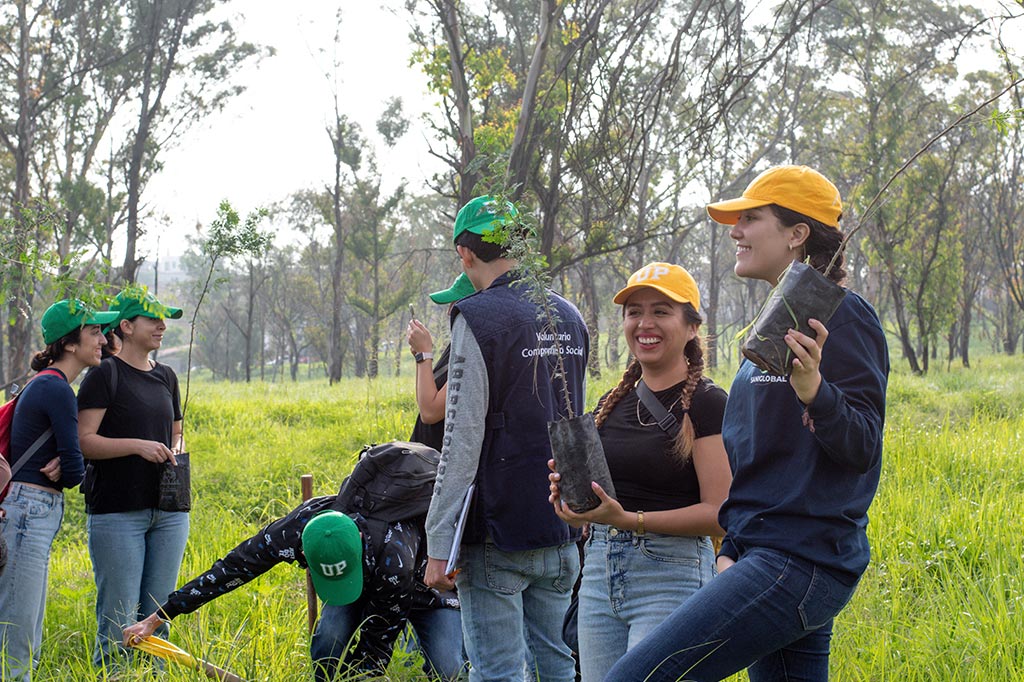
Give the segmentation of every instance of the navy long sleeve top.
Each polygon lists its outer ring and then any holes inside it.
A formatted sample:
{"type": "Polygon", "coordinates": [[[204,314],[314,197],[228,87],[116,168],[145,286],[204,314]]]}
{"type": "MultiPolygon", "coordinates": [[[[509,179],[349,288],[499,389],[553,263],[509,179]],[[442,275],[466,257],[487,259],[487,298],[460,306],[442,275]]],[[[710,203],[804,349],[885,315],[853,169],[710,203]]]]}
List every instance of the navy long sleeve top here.
{"type": "Polygon", "coordinates": [[[730,389],[722,431],[734,478],[727,499],[720,509],[719,522],[728,531],[720,553],[735,559],[753,547],[770,548],[796,555],[834,572],[837,578],[853,585],[866,568],[870,554],[866,531],[868,510],[879,484],[889,358],[885,336],[875,311],[864,299],[850,291],[828,324],[829,336],[823,348],[820,369],[823,384],[811,405],[802,405],[787,378],[764,373],[747,360],[742,363],[730,389]]]}
{"type": "Polygon", "coordinates": [[[58,370],[51,368],[60,375],[42,374],[32,379],[24,389],[17,402],[11,429],[11,448],[12,462],[18,462],[22,455],[46,429],[53,428],[53,436],[44,443],[21,468],[12,480],[39,485],[60,490],[77,486],[84,478],[84,463],[78,436],[78,409],[75,395],[64,374],[58,370]],[[53,458],[60,456],[61,476],[59,482],[52,481],[39,471],[53,458]]]}

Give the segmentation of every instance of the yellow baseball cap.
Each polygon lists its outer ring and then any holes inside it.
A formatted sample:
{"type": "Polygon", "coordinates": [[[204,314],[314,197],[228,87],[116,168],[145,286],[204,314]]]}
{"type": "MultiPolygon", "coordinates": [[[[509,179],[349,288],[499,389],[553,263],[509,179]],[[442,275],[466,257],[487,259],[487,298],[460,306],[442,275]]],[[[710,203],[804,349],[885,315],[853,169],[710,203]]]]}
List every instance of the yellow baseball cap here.
{"type": "Polygon", "coordinates": [[[617,304],[624,304],[630,295],[640,288],[651,288],[660,292],[672,300],[681,303],[690,303],[698,313],[700,309],[700,295],[696,282],[687,270],[678,265],[662,262],[654,262],[643,267],[632,274],[627,282],[627,286],[618,292],[612,301],[617,304]]]}
{"type": "Polygon", "coordinates": [[[835,185],[819,172],[806,166],[786,165],[772,167],[758,175],[747,187],[740,198],[722,201],[707,205],[707,211],[711,218],[721,224],[734,225],[738,222],[739,214],[745,210],[775,204],[809,217],[837,229],[843,210],[840,194],[835,185]]]}

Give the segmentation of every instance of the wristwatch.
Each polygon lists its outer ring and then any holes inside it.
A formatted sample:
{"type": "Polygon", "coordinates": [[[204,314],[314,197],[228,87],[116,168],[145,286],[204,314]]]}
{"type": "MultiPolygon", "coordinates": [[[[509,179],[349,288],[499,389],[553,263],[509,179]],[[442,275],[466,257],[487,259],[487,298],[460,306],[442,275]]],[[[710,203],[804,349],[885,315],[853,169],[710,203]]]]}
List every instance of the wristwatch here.
{"type": "Polygon", "coordinates": [[[430,350],[426,352],[414,352],[413,356],[417,364],[421,363],[425,361],[433,358],[433,354],[430,350]]]}

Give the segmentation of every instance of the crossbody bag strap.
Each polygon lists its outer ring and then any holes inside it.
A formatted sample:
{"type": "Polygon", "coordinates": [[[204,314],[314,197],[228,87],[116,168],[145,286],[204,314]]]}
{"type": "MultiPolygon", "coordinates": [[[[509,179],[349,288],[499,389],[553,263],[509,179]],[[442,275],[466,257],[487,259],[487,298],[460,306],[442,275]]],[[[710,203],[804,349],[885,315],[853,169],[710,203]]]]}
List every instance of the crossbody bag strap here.
{"type": "Polygon", "coordinates": [[[681,426],[675,416],[670,413],[662,404],[641,378],[636,387],[636,391],[640,401],[656,421],[659,427],[673,439],[680,432],[681,426]]]}

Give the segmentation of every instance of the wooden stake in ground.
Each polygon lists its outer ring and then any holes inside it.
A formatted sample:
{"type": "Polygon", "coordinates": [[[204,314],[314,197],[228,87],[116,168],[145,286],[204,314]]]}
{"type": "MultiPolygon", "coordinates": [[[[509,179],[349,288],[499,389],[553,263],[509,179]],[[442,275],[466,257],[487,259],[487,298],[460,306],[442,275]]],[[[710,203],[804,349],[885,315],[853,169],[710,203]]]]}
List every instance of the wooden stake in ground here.
{"type": "Polygon", "coordinates": [[[243,679],[232,673],[222,669],[210,663],[197,658],[168,641],[155,636],[150,636],[131,645],[133,647],[163,659],[184,665],[204,672],[208,678],[224,682],[245,682],[243,679]]]}
{"type": "MultiPolygon", "coordinates": [[[[306,574],[306,588],[308,623],[308,629],[311,634],[315,627],[318,615],[318,600],[308,568],[306,574]]],[[[304,502],[312,498],[313,478],[312,474],[307,474],[300,477],[302,498],[304,502]]]]}

